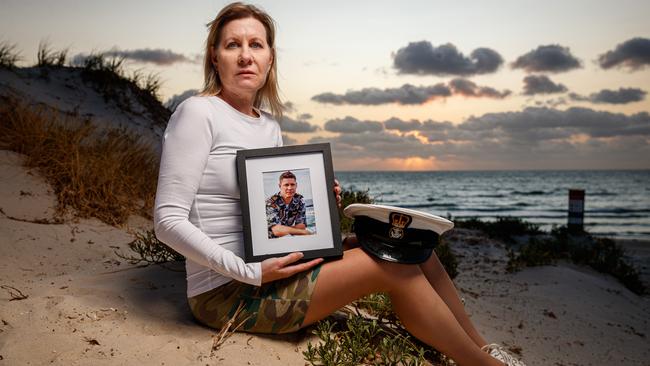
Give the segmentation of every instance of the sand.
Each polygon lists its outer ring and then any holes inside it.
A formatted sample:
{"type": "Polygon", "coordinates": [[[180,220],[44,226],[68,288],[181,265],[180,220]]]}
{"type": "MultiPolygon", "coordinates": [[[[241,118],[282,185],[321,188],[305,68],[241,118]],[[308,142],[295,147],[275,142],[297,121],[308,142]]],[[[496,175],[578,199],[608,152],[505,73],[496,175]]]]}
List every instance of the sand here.
{"type": "MultiPolygon", "coordinates": [[[[37,173],[21,167],[22,157],[12,152],[0,151],[0,285],[13,287],[28,297],[14,301],[9,287],[0,288],[0,365],[300,365],[306,364],[301,353],[312,338],[307,331],[282,336],[234,335],[216,352],[210,351],[216,331],[198,325],[192,318],[186,303],[183,264],[144,267],[130,264],[115,253],[127,254],[133,231],[151,227],[151,221],[133,217],[125,228],[115,228],[93,219],[67,219],[57,223],[54,215],[55,199],[50,188],[37,173]]],[[[460,261],[457,283],[469,313],[480,331],[489,341],[501,343],[520,350],[522,358],[530,365],[649,365],[650,298],[635,295],[610,276],[568,263],[526,269],[513,274],[505,273],[506,254],[504,245],[467,230],[456,230],[447,238],[460,261]]],[[[626,241],[638,263],[648,268],[649,243],[626,241]]]]}

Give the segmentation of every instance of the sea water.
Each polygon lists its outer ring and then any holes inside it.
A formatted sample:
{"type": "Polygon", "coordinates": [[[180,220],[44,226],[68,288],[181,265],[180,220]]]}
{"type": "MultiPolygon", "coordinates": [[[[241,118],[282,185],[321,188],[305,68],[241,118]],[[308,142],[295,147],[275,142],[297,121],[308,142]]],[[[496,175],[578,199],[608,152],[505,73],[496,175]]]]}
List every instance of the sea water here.
{"type": "Polygon", "coordinates": [[[420,172],[335,172],[344,189],[367,190],[376,203],[415,209],[446,217],[450,214],[452,218],[467,218],[474,217],[484,220],[493,220],[501,216],[517,217],[539,225],[542,230],[549,230],[555,225],[567,225],[568,189],[585,189],[585,208],[584,219],[585,229],[595,235],[646,240],[650,239],[650,170],[622,171],[456,171],[420,172]]]}

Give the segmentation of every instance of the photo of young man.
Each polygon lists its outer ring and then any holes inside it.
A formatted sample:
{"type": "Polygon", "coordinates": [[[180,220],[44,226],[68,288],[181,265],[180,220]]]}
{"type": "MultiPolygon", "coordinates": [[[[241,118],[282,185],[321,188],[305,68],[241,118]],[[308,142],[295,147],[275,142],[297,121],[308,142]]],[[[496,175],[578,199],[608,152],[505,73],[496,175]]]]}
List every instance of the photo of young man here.
{"type": "Polygon", "coordinates": [[[268,234],[268,238],[277,238],[289,235],[310,235],[314,233],[308,229],[307,224],[306,204],[304,196],[298,192],[298,181],[295,174],[290,171],[284,171],[279,176],[277,183],[279,191],[266,199],[266,210],[268,234]]]}

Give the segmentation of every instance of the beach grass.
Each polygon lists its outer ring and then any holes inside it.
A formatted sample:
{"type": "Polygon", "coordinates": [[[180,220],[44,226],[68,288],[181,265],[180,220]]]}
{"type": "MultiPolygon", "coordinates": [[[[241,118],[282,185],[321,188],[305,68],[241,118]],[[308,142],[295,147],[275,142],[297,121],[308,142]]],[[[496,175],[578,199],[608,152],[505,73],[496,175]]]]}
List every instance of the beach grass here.
{"type": "Polygon", "coordinates": [[[64,49],[56,51],[51,47],[48,41],[40,41],[39,44],[37,54],[37,62],[36,66],[41,67],[64,67],[66,63],[69,51],[68,49],[64,49]]]}
{"type": "Polygon", "coordinates": [[[159,73],[144,73],[142,70],[138,69],[133,71],[127,79],[138,86],[141,89],[156,99],[160,100],[159,96],[159,92],[162,85],[162,81],[159,73]]]}
{"type": "Polygon", "coordinates": [[[9,69],[16,69],[16,63],[22,59],[21,55],[15,43],[9,43],[3,40],[0,44],[0,68],[9,69]]]}
{"type": "Polygon", "coordinates": [[[122,130],[110,130],[100,133],[91,123],[73,116],[63,116],[57,111],[43,106],[35,107],[12,98],[3,98],[0,108],[0,148],[11,150],[26,155],[25,165],[38,170],[52,186],[58,200],[57,213],[63,214],[71,209],[75,215],[82,217],[95,217],[111,225],[121,225],[133,214],[151,217],[157,180],[158,158],[151,147],[136,137],[122,130]]]}
{"type": "Polygon", "coordinates": [[[160,125],[166,125],[171,113],[161,102],[159,93],[162,83],[159,74],[153,73],[146,74],[140,70],[135,70],[129,75],[125,67],[126,61],[124,57],[111,56],[106,53],[94,53],[85,57],[81,63],[83,80],[91,85],[97,92],[101,94],[106,102],[112,102],[125,112],[136,115],[142,115],[141,109],[137,106],[143,106],[149,114],[153,122],[160,125]]]}

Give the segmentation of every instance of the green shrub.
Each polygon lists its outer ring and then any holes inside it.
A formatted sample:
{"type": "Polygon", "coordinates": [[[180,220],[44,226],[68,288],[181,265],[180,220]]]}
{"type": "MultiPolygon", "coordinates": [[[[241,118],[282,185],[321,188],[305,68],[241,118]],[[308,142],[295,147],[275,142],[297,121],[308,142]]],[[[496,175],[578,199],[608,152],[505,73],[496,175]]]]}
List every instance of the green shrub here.
{"type": "Polygon", "coordinates": [[[436,246],[434,250],[440,261],[448,274],[452,279],[456,277],[459,273],[457,269],[458,265],[458,262],[455,255],[454,255],[446,241],[442,237],[438,246],[436,246]]]}
{"type": "Polygon", "coordinates": [[[623,248],[610,238],[592,238],[592,243],[572,246],[570,254],[572,260],[577,263],[589,265],[597,271],[609,274],[621,281],[625,286],[633,292],[642,295],[647,291],[640,279],[638,270],[626,262],[624,258],[625,252],[623,248]]]}
{"type": "Polygon", "coordinates": [[[368,190],[362,191],[347,190],[343,189],[341,195],[342,200],[341,204],[341,208],[339,210],[340,225],[340,229],[342,233],[348,233],[352,231],[352,225],[353,219],[349,218],[343,214],[343,209],[349,205],[355,203],[372,204],[375,200],[369,196],[368,190]]]}
{"type": "Polygon", "coordinates": [[[558,253],[554,250],[550,240],[539,239],[534,237],[529,239],[528,243],[522,246],[517,252],[511,248],[508,251],[508,256],[509,258],[506,269],[509,272],[513,272],[521,269],[527,266],[540,266],[554,264],[557,259],[561,258],[558,253]]]}

